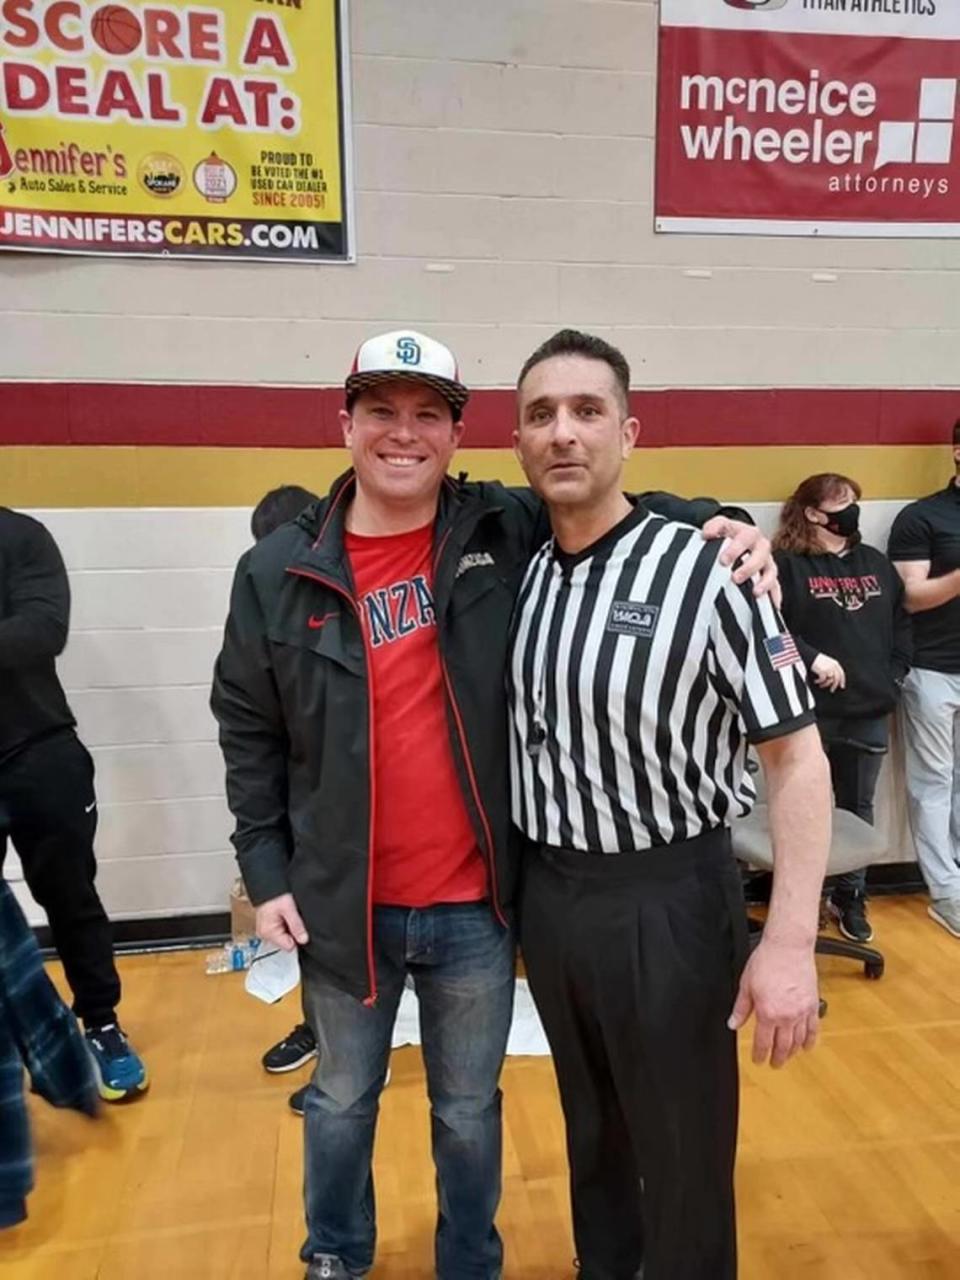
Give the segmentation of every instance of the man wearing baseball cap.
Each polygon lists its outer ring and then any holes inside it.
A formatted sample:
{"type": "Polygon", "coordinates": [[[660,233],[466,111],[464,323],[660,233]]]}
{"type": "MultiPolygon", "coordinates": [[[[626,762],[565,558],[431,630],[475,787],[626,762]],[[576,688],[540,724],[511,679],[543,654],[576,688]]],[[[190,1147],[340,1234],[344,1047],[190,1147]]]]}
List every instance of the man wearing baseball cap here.
{"type": "MultiPolygon", "coordinates": [[[[318,1040],[319,1060],[305,1104],[305,1183],[307,1280],[343,1280],[368,1273],[374,1261],[375,1223],[371,1160],[380,1094],[387,1070],[393,1026],[405,978],[411,974],[418,994],[439,1200],[435,1261],[439,1280],[497,1280],[504,1254],[494,1221],[501,1191],[501,1067],[510,1025],[514,984],[513,898],[518,863],[511,840],[504,670],[511,613],[527,562],[550,533],[540,502],[528,491],[452,478],[446,473],[462,435],[467,393],[451,351],[426,335],[403,330],[374,337],[361,345],[346,383],[341,422],[353,465],[322,500],[251,548],[239,561],[212,697],[227,767],[228,800],[237,822],[234,842],[262,938],[300,952],[305,1001],[318,1040]]],[[[721,518],[710,535],[739,534],[727,557],[760,546],[737,574],[738,580],[765,564],[765,539],[721,518]]],[[[692,505],[661,494],[648,499],[650,507],[681,519],[697,515],[692,505]]]]}

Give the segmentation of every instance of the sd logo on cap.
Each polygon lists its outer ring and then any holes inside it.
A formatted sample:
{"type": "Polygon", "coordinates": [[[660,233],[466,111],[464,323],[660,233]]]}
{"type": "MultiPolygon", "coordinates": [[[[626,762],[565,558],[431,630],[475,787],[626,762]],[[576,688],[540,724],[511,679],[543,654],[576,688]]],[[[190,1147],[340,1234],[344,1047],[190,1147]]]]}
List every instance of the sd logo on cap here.
{"type": "Polygon", "coordinates": [[[459,420],[464,406],[469,398],[469,391],[460,380],[457,363],[451,350],[438,341],[412,330],[403,330],[376,336],[363,343],[358,350],[350,373],[345,381],[346,405],[348,411],[360,393],[374,385],[398,378],[422,381],[434,388],[451,406],[455,420],[459,420]]]}
{"type": "Polygon", "coordinates": [[[397,340],[397,356],[405,365],[419,365],[421,358],[421,346],[412,336],[406,335],[397,340]]]}

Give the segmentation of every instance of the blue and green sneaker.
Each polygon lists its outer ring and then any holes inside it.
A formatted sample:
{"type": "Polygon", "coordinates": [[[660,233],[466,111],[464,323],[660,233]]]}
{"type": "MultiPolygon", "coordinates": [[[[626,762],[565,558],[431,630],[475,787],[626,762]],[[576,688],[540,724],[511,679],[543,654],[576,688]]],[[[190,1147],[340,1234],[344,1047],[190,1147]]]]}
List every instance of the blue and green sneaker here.
{"type": "Polygon", "coordinates": [[[148,1089],[149,1081],[145,1065],[118,1024],[111,1023],[85,1030],[85,1037],[96,1071],[98,1092],[105,1101],[116,1102],[136,1096],[148,1089]]]}

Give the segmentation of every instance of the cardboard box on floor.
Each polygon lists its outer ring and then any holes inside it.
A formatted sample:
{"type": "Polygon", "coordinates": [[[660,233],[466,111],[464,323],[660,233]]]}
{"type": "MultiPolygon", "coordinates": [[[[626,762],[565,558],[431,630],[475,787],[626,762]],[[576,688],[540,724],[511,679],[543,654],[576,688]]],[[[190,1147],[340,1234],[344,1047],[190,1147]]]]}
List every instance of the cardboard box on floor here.
{"type": "Polygon", "coordinates": [[[233,941],[256,936],[256,910],[247,895],[242,879],[238,877],[234,883],[230,895],[231,936],[233,941]]]}

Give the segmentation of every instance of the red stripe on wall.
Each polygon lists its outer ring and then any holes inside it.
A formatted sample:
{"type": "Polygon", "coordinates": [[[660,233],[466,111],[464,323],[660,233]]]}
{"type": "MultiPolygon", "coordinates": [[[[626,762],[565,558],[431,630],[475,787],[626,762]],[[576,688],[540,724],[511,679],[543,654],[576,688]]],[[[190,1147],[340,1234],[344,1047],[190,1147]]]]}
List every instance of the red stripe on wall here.
{"type": "MultiPolygon", "coordinates": [[[[342,444],[338,416],[344,396],[340,387],[311,388],[153,384],[0,382],[0,445],[154,445],[318,448],[342,444]]],[[[642,422],[644,444],[655,447],[689,447],[807,445],[947,444],[953,423],[960,418],[960,390],[867,390],[769,389],[764,390],[678,389],[632,392],[632,408],[642,422]]],[[[474,393],[466,411],[465,447],[503,448],[510,445],[514,416],[514,392],[509,389],[483,389],[474,393]]]]}

